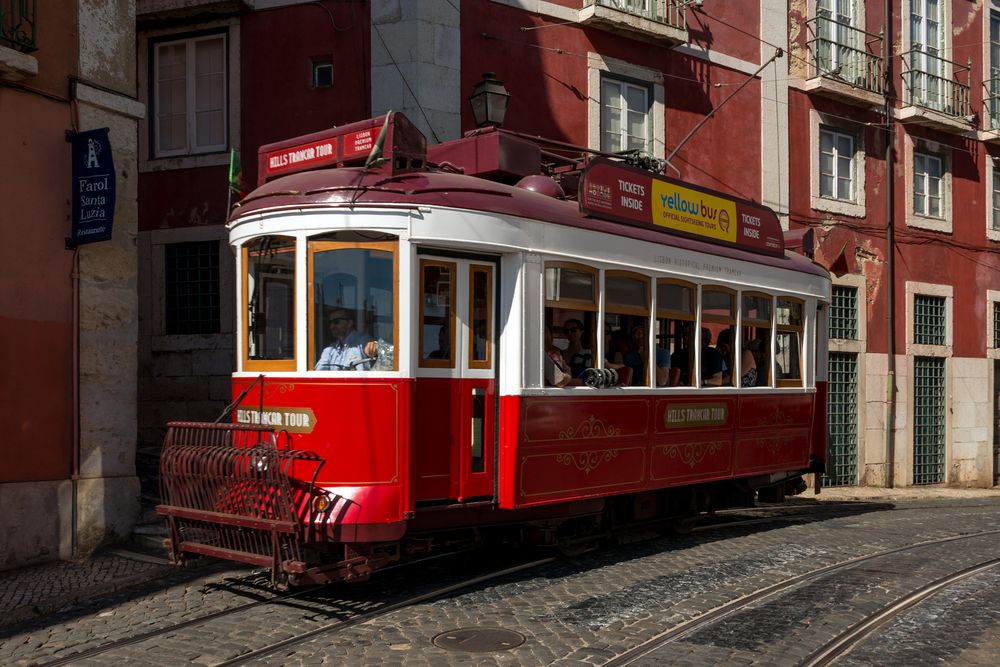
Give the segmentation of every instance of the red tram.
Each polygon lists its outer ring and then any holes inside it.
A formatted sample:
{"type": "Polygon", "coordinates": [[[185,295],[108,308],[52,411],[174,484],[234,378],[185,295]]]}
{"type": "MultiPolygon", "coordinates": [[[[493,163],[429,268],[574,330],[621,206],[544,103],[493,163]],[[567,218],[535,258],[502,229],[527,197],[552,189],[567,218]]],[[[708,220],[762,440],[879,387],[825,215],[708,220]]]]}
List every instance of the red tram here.
{"type": "Polygon", "coordinates": [[[161,513],[169,518],[172,558],[204,554],[270,567],[277,582],[302,583],[363,578],[382,565],[499,527],[540,543],[572,546],[625,522],[653,521],[800,491],[803,473],[822,471],[825,454],[826,312],[831,287],[827,272],[804,256],[786,250],[779,220],[770,209],[637,168],[622,160],[491,128],[431,147],[405,117],[398,113],[263,147],[259,151],[259,187],[236,206],[228,225],[238,268],[238,342],[231,424],[171,423],[161,458],[161,513]]]}

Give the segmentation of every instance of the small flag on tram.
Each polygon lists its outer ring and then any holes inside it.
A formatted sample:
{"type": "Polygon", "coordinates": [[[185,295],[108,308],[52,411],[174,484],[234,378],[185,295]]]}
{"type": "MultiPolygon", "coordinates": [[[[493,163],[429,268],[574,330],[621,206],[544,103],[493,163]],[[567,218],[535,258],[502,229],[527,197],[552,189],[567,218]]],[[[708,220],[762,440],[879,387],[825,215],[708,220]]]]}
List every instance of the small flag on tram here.
{"type": "Polygon", "coordinates": [[[243,177],[240,159],[239,151],[235,149],[231,149],[231,155],[228,179],[229,187],[230,191],[238,196],[242,197],[244,193],[243,181],[243,177]]]}

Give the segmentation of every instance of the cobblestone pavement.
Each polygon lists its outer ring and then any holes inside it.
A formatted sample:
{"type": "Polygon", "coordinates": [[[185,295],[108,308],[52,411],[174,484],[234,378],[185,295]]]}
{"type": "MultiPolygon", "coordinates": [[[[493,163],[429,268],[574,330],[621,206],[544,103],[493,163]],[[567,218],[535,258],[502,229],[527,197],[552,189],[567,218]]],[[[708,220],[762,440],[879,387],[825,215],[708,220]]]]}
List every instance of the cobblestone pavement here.
{"type": "MultiPolygon", "coordinates": [[[[315,665],[600,665],[674,626],[788,578],[854,558],[931,540],[992,530],[999,532],[946,543],[925,545],[847,568],[752,604],[655,651],[635,664],[734,664],[797,665],[830,639],[891,602],[947,574],[1000,557],[1000,497],[862,500],[842,504],[799,500],[799,519],[728,527],[634,544],[555,563],[400,610],[338,632],[325,633],[250,664],[315,665]],[[438,648],[432,639],[448,630],[485,627],[512,630],[526,637],[524,643],[510,650],[479,653],[438,648]]],[[[28,623],[0,629],[0,664],[30,665],[215,611],[271,597],[264,576],[221,565],[218,570],[181,573],[28,623]]],[[[125,647],[77,664],[214,664],[308,628],[319,627],[466,575],[501,554],[481,554],[422,568],[419,573],[386,573],[368,584],[333,587],[276,605],[263,605],[152,641],[125,647]]],[[[841,664],[921,664],[988,665],[1000,664],[1000,568],[992,568],[946,588],[907,610],[841,659],[841,664]]]]}

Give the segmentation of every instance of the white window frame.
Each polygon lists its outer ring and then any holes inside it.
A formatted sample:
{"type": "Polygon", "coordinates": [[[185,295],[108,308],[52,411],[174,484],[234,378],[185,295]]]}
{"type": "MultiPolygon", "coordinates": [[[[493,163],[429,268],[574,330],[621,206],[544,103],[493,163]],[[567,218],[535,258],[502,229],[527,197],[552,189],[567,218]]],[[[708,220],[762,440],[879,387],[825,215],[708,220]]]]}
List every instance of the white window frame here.
{"type": "Polygon", "coordinates": [[[986,346],[987,358],[992,359],[1000,359],[1000,347],[994,347],[995,334],[994,325],[994,309],[1000,306],[1000,290],[987,290],[986,327],[986,346]]]}
{"type": "Polygon", "coordinates": [[[1000,241],[1000,186],[1000,172],[995,161],[1000,159],[987,154],[986,161],[985,180],[988,188],[986,214],[986,238],[993,241],[1000,241]]]}
{"type": "Polygon", "coordinates": [[[909,226],[941,232],[951,233],[953,225],[953,213],[952,190],[953,184],[952,173],[951,146],[906,135],[904,140],[905,148],[906,200],[906,222],[909,226]],[[914,189],[916,177],[915,166],[915,154],[927,155],[940,160],[942,171],[940,195],[941,199],[941,208],[940,215],[936,217],[927,215],[914,208],[914,189]]]}
{"type": "Polygon", "coordinates": [[[855,171],[856,139],[854,135],[828,126],[820,126],[820,196],[826,198],[845,201],[854,201],[856,197],[855,171]],[[823,148],[823,134],[831,135],[832,141],[832,150],[830,154],[833,171],[830,175],[832,179],[832,191],[828,193],[823,193],[823,175],[822,166],[824,153],[823,148]],[[840,151],[840,144],[842,139],[849,141],[849,154],[843,155],[840,151]],[[846,196],[841,196],[839,185],[843,179],[848,183],[848,192],[846,196]],[[847,161],[846,176],[841,173],[840,164],[845,157],[847,161]]]}
{"type": "Polygon", "coordinates": [[[651,91],[648,85],[641,85],[613,76],[601,76],[601,151],[618,152],[631,150],[628,144],[630,138],[638,138],[628,134],[629,122],[629,115],[635,113],[641,114],[643,118],[643,144],[640,150],[649,155],[652,141],[651,120],[651,91]],[[617,87],[622,105],[619,110],[621,114],[620,129],[617,139],[617,147],[608,147],[604,146],[603,140],[608,133],[605,129],[606,125],[606,112],[611,108],[604,98],[604,90],[609,83],[617,87]],[[627,104],[632,91],[642,92],[644,104],[642,109],[633,109],[627,104]]]}
{"type": "Polygon", "coordinates": [[[906,281],[905,286],[906,310],[906,354],[911,357],[915,356],[926,357],[953,357],[954,311],[954,289],[952,285],[906,281]],[[915,295],[938,297],[945,298],[945,345],[918,344],[914,342],[915,330],[914,332],[915,300],[915,295]]]}
{"type": "Polygon", "coordinates": [[[989,99],[984,100],[985,116],[983,126],[987,131],[995,132],[1000,131],[1000,35],[994,43],[992,27],[995,22],[1000,28],[1000,1],[994,0],[985,4],[983,11],[983,56],[984,68],[983,75],[987,89],[997,100],[995,104],[991,104],[989,99]]]}
{"type": "Polygon", "coordinates": [[[665,158],[665,128],[664,124],[665,110],[664,76],[662,72],[593,53],[588,53],[588,147],[600,151],[602,122],[601,89],[602,75],[615,79],[621,79],[637,85],[647,84],[650,93],[648,118],[651,124],[650,142],[647,146],[647,152],[656,158],[665,158]]]}
{"type": "Polygon", "coordinates": [[[837,70],[847,81],[854,73],[842,71],[846,67],[850,70],[851,58],[849,53],[846,63],[840,47],[863,51],[865,46],[857,44],[860,33],[850,29],[843,32],[848,36],[844,40],[839,33],[841,26],[848,26],[857,30],[863,30],[863,12],[859,12],[856,0],[814,0],[814,15],[816,19],[816,37],[828,40],[831,45],[828,57],[830,69],[819,74],[824,74],[837,70]],[[823,28],[826,24],[830,26],[830,34],[823,34],[823,28]],[[830,20],[830,24],[822,23],[823,18],[830,20]]]}
{"type": "Polygon", "coordinates": [[[172,40],[157,41],[152,46],[152,77],[151,86],[153,105],[151,117],[155,157],[167,157],[224,151],[228,148],[228,110],[225,102],[228,78],[227,53],[227,37],[225,32],[214,33],[172,40]],[[161,49],[183,44],[186,51],[185,65],[186,107],[186,147],[174,149],[160,149],[159,112],[161,99],[158,93],[158,74],[161,49]],[[222,41],[223,65],[222,95],[223,99],[223,142],[199,146],[195,144],[197,135],[196,118],[197,114],[196,47],[201,42],[222,41]]]}
{"type": "MultiPolygon", "coordinates": [[[[241,133],[240,114],[240,29],[239,16],[199,24],[199,28],[205,35],[209,31],[226,32],[226,129],[227,147],[238,147],[241,133]]],[[[150,124],[155,123],[155,111],[149,105],[145,118],[141,123],[138,135],[139,153],[138,165],[140,173],[169,170],[229,165],[229,152],[225,149],[215,152],[186,154],[167,157],[155,155],[153,148],[153,129],[150,124]]],[[[144,31],[137,35],[137,62],[138,99],[150,101],[153,97],[151,92],[156,83],[150,77],[153,54],[152,43],[161,41],[171,41],[182,37],[177,28],[144,31]]]]}
{"type": "Polygon", "coordinates": [[[864,132],[840,119],[810,110],[810,161],[811,209],[847,216],[862,218],[866,216],[865,169],[864,132]],[[853,198],[849,200],[823,196],[820,190],[821,147],[820,134],[823,129],[850,136],[853,140],[854,152],[851,163],[853,198]]]}
{"type": "MultiPolygon", "coordinates": [[[[915,17],[919,22],[918,37],[920,37],[921,53],[929,54],[937,58],[929,59],[922,55],[914,57],[908,65],[910,69],[923,72],[924,76],[933,75],[948,81],[952,76],[951,65],[945,60],[936,60],[950,53],[951,39],[951,2],[947,0],[938,0],[938,13],[937,20],[938,26],[936,44],[926,44],[928,18],[926,10],[928,0],[914,0],[920,4],[919,13],[912,13],[911,8],[913,0],[901,0],[900,7],[904,23],[903,36],[903,53],[909,52],[917,48],[913,38],[915,17]],[[928,62],[938,63],[929,67],[928,62]]],[[[907,104],[916,104],[930,108],[935,108],[926,93],[930,86],[924,85],[925,94],[923,98],[914,96],[912,81],[905,83],[909,86],[907,104]]],[[[944,98],[944,91],[939,91],[938,96],[944,98]]]]}
{"type": "Polygon", "coordinates": [[[930,218],[944,218],[944,160],[942,156],[915,150],[913,157],[914,164],[913,173],[913,197],[914,215],[930,218]],[[932,204],[934,199],[938,200],[936,213],[932,211],[932,204]]]}

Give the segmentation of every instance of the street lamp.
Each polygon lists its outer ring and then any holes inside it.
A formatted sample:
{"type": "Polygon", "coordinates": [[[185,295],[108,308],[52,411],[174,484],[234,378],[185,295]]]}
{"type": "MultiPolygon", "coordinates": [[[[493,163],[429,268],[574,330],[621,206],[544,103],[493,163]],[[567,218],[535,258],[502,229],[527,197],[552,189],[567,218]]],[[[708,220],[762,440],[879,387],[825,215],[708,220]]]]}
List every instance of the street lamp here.
{"type": "Polygon", "coordinates": [[[477,127],[492,126],[498,127],[502,125],[504,120],[510,95],[501,81],[497,80],[493,72],[485,72],[482,79],[475,87],[469,100],[477,127]]]}

